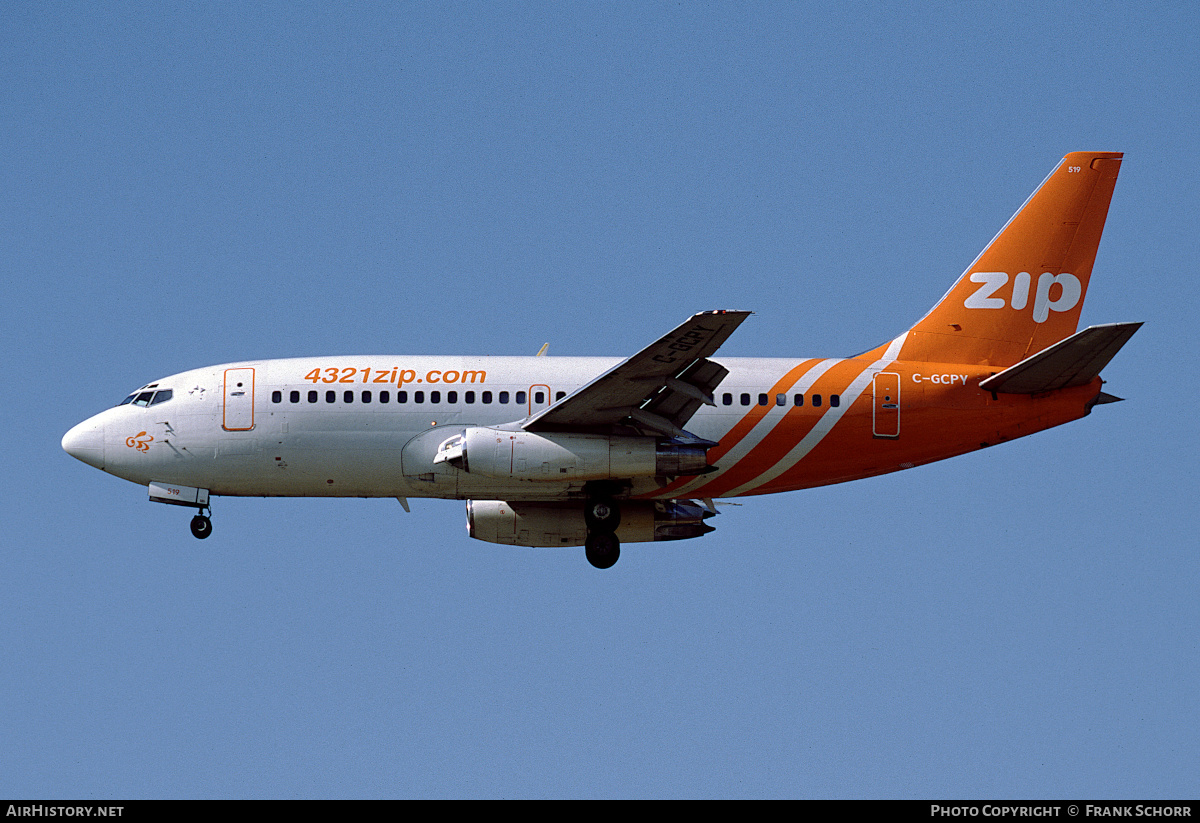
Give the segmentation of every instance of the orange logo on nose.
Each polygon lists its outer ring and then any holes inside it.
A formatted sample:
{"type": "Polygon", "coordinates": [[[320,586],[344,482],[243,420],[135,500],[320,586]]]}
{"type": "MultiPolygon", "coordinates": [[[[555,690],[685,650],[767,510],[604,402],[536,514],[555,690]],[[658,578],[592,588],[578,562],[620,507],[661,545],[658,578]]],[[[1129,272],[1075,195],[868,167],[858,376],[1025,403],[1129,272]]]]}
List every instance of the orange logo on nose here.
{"type": "Polygon", "coordinates": [[[148,435],[147,431],[142,431],[135,435],[128,437],[125,442],[128,447],[135,448],[139,451],[144,452],[148,451],[150,442],[154,440],[153,436],[148,435]]]}

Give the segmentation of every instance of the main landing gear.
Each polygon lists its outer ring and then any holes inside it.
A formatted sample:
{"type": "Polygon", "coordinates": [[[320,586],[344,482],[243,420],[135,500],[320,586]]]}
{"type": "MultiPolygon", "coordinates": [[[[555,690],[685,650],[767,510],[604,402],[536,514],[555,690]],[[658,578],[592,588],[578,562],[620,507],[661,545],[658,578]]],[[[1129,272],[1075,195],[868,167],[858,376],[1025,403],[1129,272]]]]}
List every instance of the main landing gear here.
{"type": "Polygon", "coordinates": [[[190,523],[190,528],[193,536],[199,539],[204,539],[210,536],[212,532],[212,526],[210,518],[204,514],[204,509],[200,509],[198,514],[193,517],[190,523]]]}
{"type": "Polygon", "coordinates": [[[587,501],[584,513],[588,531],[585,543],[586,558],[595,568],[608,569],[616,563],[620,555],[620,542],[615,532],[620,522],[620,510],[615,500],[605,497],[591,498],[587,501]]]}

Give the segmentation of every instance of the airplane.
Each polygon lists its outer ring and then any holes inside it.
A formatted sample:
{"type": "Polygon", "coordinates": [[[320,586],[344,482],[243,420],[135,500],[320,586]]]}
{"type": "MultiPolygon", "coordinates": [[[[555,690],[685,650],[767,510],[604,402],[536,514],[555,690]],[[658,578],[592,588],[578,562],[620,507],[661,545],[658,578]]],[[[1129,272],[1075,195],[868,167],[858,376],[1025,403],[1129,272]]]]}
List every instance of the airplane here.
{"type": "Polygon", "coordinates": [[[522,547],[585,547],[585,556],[597,569],[613,566],[624,543],[695,538],[712,531],[716,500],[796,490],[895,472],[983,448],[1085,417],[1094,406],[1121,400],[1102,390],[1101,370],[1142,324],[1113,323],[1076,330],[1123,153],[1077,152],[1067,154],[932,309],[907,331],[869,351],[847,358],[717,358],[717,350],[751,312],[726,310],[700,312],[627,359],[536,356],[334,356],[237,362],[186,371],[153,381],[68,431],[61,442],[68,455],[146,488],[152,501],[196,508],[190,529],[198,539],[210,536],[212,496],[396,497],[406,511],[409,498],[465,499],[470,538],[522,547]]]}

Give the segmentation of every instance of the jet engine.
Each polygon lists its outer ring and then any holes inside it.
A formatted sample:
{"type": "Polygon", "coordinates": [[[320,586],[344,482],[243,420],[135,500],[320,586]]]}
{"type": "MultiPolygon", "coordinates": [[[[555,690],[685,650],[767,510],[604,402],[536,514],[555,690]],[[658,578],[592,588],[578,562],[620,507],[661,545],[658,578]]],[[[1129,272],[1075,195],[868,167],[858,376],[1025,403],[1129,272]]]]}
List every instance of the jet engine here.
{"type": "MultiPolygon", "coordinates": [[[[469,537],[489,542],[530,547],[567,547],[584,545],[588,534],[583,507],[577,503],[515,502],[468,500],[466,504],[469,537]]],[[[685,539],[701,536],[716,529],[702,522],[716,513],[695,504],[684,501],[621,501],[621,522],[615,534],[622,543],[685,539]]]]}
{"type": "Polygon", "coordinates": [[[635,477],[697,475],[714,470],[706,463],[707,446],[638,436],[611,436],[569,433],[534,433],[521,430],[510,431],[485,427],[471,427],[441,443],[432,462],[450,464],[465,472],[497,478],[539,481],[580,481],[635,477]]]}

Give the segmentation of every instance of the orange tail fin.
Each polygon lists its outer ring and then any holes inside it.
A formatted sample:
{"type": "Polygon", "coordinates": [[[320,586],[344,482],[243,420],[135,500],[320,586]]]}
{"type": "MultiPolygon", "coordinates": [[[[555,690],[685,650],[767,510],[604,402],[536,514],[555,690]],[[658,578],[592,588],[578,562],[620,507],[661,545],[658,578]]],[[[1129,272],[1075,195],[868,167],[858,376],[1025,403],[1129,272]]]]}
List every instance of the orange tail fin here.
{"type": "Polygon", "coordinates": [[[1123,153],[1107,152],[1075,152],[1067,155],[963,274],[941,301],[906,334],[899,359],[1009,366],[1071,335],[1076,330],[1123,153]]]}

